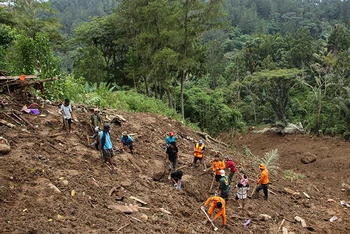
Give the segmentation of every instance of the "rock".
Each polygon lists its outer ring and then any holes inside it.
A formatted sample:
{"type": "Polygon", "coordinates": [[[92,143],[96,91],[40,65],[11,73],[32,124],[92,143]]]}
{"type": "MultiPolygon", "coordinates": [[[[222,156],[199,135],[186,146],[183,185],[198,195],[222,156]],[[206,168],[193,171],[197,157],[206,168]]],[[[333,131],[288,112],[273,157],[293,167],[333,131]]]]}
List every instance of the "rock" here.
{"type": "Polygon", "coordinates": [[[70,183],[69,182],[68,180],[62,180],[61,183],[66,186],[70,183]]]}
{"type": "Polygon", "coordinates": [[[305,164],[309,164],[315,162],[317,158],[316,155],[312,154],[308,152],[309,153],[307,153],[301,158],[301,162],[305,164]]]}
{"type": "Polygon", "coordinates": [[[61,193],[61,192],[56,186],[51,183],[47,184],[49,187],[51,189],[55,192],[57,193],[61,193]]]}
{"type": "Polygon", "coordinates": [[[288,234],[288,231],[286,227],[282,227],[282,233],[284,234],[288,234]]]}
{"type": "Polygon", "coordinates": [[[258,216],[258,220],[262,221],[266,221],[272,219],[272,217],[266,214],[261,214],[258,216]]]}
{"type": "Polygon", "coordinates": [[[6,139],[2,137],[0,137],[0,155],[4,155],[8,154],[11,150],[11,148],[6,139]]]}
{"type": "Polygon", "coordinates": [[[123,187],[128,187],[132,185],[132,181],[129,179],[126,178],[124,179],[120,182],[120,185],[123,187]]]}
{"type": "Polygon", "coordinates": [[[298,216],[294,216],[296,217],[294,218],[296,221],[301,223],[302,225],[302,227],[307,227],[306,223],[304,219],[298,216]]]}
{"type": "Polygon", "coordinates": [[[152,168],[153,166],[153,173],[152,178],[154,181],[158,181],[162,179],[165,174],[165,167],[164,162],[159,160],[155,160],[153,163],[152,168]]]}
{"type": "Polygon", "coordinates": [[[144,221],[147,221],[148,220],[148,216],[146,214],[142,213],[141,215],[141,219],[144,221]]]}

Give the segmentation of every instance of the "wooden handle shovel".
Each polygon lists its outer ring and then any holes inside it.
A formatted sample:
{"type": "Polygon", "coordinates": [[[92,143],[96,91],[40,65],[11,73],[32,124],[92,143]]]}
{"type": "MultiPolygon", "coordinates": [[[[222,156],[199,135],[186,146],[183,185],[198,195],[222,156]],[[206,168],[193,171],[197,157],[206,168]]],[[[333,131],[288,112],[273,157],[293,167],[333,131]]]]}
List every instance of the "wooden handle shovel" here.
{"type": "Polygon", "coordinates": [[[210,219],[210,218],[206,212],[204,208],[201,208],[201,209],[206,216],[209,222],[212,224],[214,231],[217,231],[218,229],[213,223],[210,219]]]}

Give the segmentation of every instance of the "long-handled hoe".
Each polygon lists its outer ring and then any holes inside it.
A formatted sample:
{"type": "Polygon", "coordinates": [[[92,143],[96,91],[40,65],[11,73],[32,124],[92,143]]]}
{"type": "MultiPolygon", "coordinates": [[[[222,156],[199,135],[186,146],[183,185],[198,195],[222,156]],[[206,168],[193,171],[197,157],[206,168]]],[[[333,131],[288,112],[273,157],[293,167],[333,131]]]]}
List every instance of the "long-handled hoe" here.
{"type": "Polygon", "coordinates": [[[201,209],[206,216],[208,220],[212,225],[214,231],[217,231],[218,229],[210,219],[210,218],[206,212],[204,208],[201,208],[201,209]]]}

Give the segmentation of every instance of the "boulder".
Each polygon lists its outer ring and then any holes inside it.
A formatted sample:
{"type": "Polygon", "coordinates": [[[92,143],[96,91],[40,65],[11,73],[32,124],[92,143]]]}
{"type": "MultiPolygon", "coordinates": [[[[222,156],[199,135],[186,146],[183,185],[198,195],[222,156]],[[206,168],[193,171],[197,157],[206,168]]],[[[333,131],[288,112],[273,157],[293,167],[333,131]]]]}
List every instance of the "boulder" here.
{"type": "Polygon", "coordinates": [[[153,173],[152,178],[154,181],[158,181],[162,179],[165,174],[165,166],[164,161],[156,160],[155,160],[152,165],[153,173]]]}
{"type": "Polygon", "coordinates": [[[309,164],[315,162],[317,158],[316,155],[312,154],[308,152],[301,158],[301,162],[305,164],[309,164]]]}
{"type": "Polygon", "coordinates": [[[261,214],[258,216],[258,220],[261,221],[267,221],[272,219],[273,218],[269,215],[265,214],[261,214]]]}
{"type": "Polygon", "coordinates": [[[6,139],[1,137],[0,138],[0,155],[4,155],[8,154],[11,150],[11,148],[6,139]]]}

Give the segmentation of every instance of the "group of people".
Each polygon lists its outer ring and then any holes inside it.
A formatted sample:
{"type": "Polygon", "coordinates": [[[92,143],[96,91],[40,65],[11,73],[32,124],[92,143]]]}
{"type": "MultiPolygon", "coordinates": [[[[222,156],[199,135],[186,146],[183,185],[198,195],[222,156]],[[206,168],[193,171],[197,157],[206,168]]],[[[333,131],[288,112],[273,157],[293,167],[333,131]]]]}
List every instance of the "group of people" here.
{"type": "MultiPolygon", "coordinates": [[[[213,222],[216,218],[222,217],[223,226],[227,224],[225,207],[228,200],[232,179],[237,170],[236,166],[232,159],[228,156],[224,156],[224,160],[220,160],[220,155],[216,154],[213,162],[212,163],[213,178],[218,184],[218,188],[214,196],[208,198],[202,207],[203,210],[206,206],[210,205],[207,213],[210,218],[216,209],[218,210],[213,219],[207,221],[213,222]],[[226,177],[226,170],[228,171],[228,175],[226,177]]],[[[166,157],[169,161],[169,165],[168,167],[170,174],[170,179],[172,184],[176,189],[181,190],[183,184],[182,181],[183,172],[180,170],[174,170],[176,169],[178,154],[178,149],[176,145],[176,138],[173,132],[170,132],[166,138],[166,142],[167,146],[166,151],[166,157]]],[[[247,174],[243,171],[241,171],[241,178],[237,185],[236,184],[237,191],[235,199],[237,201],[241,208],[244,208],[244,203],[240,204],[239,200],[244,201],[248,196],[248,191],[250,187],[247,174]]],[[[203,165],[203,171],[207,170],[204,158],[205,144],[204,146],[203,140],[200,140],[195,143],[193,157],[192,168],[198,167],[197,163],[199,160],[199,165],[203,165]]],[[[268,185],[269,181],[268,176],[268,171],[263,163],[259,167],[261,172],[255,192],[257,195],[263,189],[265,201],[268,199],[268,185]]]]}
{"type": "MultiPolygon", "coordinates": [[[[98,109],[93,109],[90,117],[90,121],[91,129],[93,130],[93,134],[90,138],[94,139],[94,142],[90,145],[95,146],[96,150],[101,150],[102,157],[104,162],[107,166],[111,167],[111,169],[116,170],[116,163],[112,159],[114,155],[114,150],[113,145],[110,134],[111,128],[110,124],[107,123],[103,125],[103,130],[99,130],[102,123],[102,119],[98,109]]],[[[62,115],[63,119],[63,123],[62,130],[67,129],[68,133],[72,133],[72,128],[71,126],[73,117],[72,108],[70,104],[70,100],[65,98],[64,104],[61,106],[60,111],[62,115]]],[[[120,146],[119,151],[123,152],[125,148],[129,148],[131,154],[134,154],[134,141],[132,137],[124,130],[120,139],[121,143],[121,148],[120,146]]]]}
{"type": "MultiPolygon", "coordinates": [[[[213,178],[217,183],[217,189],[214,196],[210,197],[206,200],[201,208],[203,209],[210,204],[207,214],[209,218],[208,221],[212,222],[221,216],[223,225],[226,225],[226,212],[225,207],[228,200],[232,179],[237,170],[235,164],[229,156],[225,156],[224,160],[220,160],[220,155],[216,153],[212,166],[213,178]],[[214,212],[216,208],[218,210],[213,219],[209,219],[214,212]],[[228,177],[226,174],[226,169],[228,172],[228,177]]],[[[114,170],[116,170],[116,165],[113,161],[114,151],[110,135],[111,127],[108,123],[104,124],[100,132],[100,127],[103,122],[98,109],[93,109],[90,119],[91,127],[93,131],[91,138],[95,140],[92,144],[97,150],[101,150],[104,162],[114,170]]],[[[166,155],[165,159],[169,161],[169,178],[173,187],[178,190],[182,190],[183,184],[182,180],[183,172],[180,170],[176,170],[179,150],[176,144],[176,138],[173,132],[169,132],[166,138],[166,155]]],[[[203,167],[203,171],[207,170],[206,164],[204,160],[204,156],[205,146],[202,139],[194,144],[192,168],[197,168],[197,161],[203,167]]],[[[65,100],[64,104],[59,108],[63,118],[63,129],[68,127],[68,133],[72,132],[71,126],[73,116],[69,98],[65,100]]],[[[260,177],[258,181],[255,193],[257,194],[263,189],[265,201],[268,199],[268,171],[262,163],[259,167],[261,171],[260,177]]],[[[246,199],[249,188],[249,182],[247,174],[243,171],[241,171],[242,174],[239,183],[235,186],[238,190],[236,196],[236,201],[242,200],[246,199]]],[[[131,154],[134,154],[134,139],[124,130],[120,139],[122,145],[119,149],[122,153],[125,148],[129,148],[131,154]]]]}

